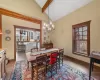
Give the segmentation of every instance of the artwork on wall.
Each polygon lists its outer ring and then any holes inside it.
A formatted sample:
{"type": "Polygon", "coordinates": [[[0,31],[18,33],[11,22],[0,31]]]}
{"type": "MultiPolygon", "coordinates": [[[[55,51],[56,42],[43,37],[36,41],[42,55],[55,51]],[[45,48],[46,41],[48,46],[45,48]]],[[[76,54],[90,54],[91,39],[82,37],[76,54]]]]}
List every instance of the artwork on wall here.
{"type": "MultiPolygon", "coordinates": [[[[5,38],[6,41],[10,41],[11,39],[11,37],[7,36],[5,38]]],[[[9,35],[11,32],[10,30],[5,30],[5,33],[9,35]]]]}
{"type": "Polygon", "coordinates": [[[6,35],[7,34],[10,34],[12,32],[9,30],[5,30],[6,35]]]}
{"type": "Polygon", "coordinates": [[[11,39],[12,38],[8,36],[4,39],[7,41],[10,41],[11,39]]]}

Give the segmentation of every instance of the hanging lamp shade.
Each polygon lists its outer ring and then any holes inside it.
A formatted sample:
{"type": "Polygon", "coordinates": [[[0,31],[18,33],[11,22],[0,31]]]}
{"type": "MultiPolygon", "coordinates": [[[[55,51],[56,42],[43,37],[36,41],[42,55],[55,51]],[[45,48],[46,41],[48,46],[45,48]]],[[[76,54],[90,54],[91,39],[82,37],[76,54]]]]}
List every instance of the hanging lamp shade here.
{"type": "Polygon", "coordinates": [[[0,34],[2,34],[2,31],[0,29],[0,34]]]}

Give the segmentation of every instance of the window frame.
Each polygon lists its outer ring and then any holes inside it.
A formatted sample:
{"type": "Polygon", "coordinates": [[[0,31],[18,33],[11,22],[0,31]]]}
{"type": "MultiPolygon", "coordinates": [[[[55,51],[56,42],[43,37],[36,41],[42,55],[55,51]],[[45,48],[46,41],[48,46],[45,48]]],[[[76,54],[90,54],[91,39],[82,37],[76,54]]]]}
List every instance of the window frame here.
{"type": "Polygon", "coordinates": [[[90,26],[91,20],[89,21],[83,22],[78,24],[72,25],[72,53],[78,55],[88,57],[90,54],[90,26]],[[83,55],[84,53],[83,54],[80,52],[76,52],[74,51],[76,47],[75,46],[75,37],[74,32],[75,34],[75,28],[79,28],[83,26],[87,26],[87,55],[83,55]]]}

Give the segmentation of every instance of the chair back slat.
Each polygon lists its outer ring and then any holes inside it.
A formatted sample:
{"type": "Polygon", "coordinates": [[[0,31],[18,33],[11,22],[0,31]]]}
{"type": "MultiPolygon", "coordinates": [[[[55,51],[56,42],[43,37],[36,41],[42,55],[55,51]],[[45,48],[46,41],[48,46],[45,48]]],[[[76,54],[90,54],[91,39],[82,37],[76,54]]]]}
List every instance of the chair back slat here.
{"type": "Polygon", "coordinates": [[[60,51],[59,49],[59,54],[62,54],[63,56],[64,50],[65,49],[61,49],[60,51]]]}
{"type": "Polygon", "coordinates": [[[46,55],[41,55],[37,57],[36,58],[36,64],[39,65],[44,65],[42,64],[46,65],[47,55],[45,54],[46,55]]]}

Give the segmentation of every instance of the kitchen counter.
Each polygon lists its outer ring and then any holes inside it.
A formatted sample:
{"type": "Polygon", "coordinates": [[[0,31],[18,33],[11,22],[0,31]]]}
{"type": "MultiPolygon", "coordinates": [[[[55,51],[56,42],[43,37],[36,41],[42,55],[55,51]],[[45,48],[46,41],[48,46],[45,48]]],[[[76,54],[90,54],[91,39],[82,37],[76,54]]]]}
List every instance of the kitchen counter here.
{"type": "Polygon", "coordinates": [[[0,60],[2,56],[5,52],[5,50],[1,49],[0,50],[0,60]]]}
{"type": "Polygon", "coordinates": [[[31,51],[31,49],[36,48],[38,48],[36,47],[40,48],[40,43],[36,42],[26,42],[20,43],[20,41],[17,45],[17,49],[18,53],[22,52],[25,53],[31,51]]]}
{"type": "Polygon", "coordinates": [[[5,64],[6,57],[6,53],[5,55],[6,51],[2,49],[0,49],[0,80],[3,80],[5,78],[6,74],[6,62],[5,64]]]}

